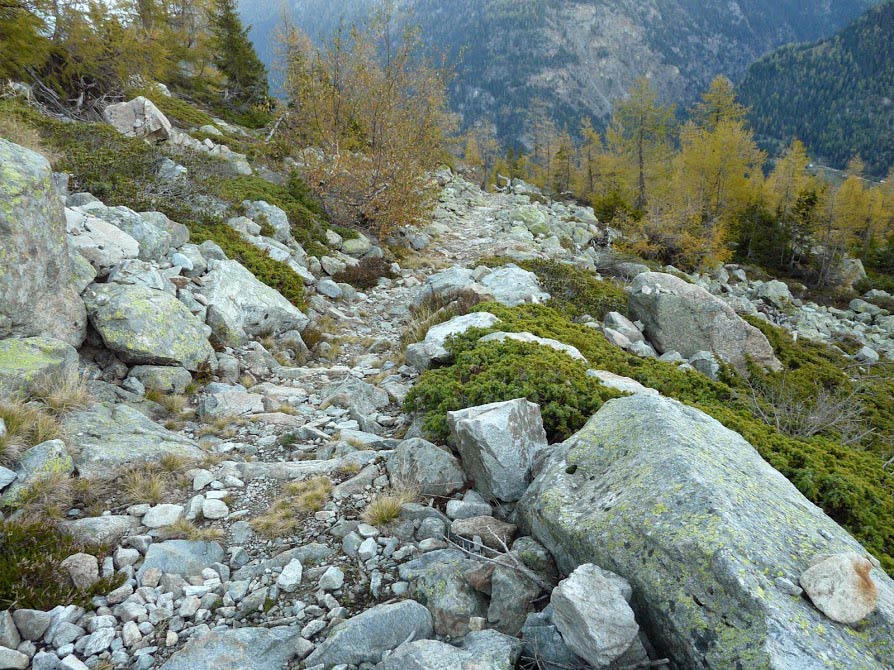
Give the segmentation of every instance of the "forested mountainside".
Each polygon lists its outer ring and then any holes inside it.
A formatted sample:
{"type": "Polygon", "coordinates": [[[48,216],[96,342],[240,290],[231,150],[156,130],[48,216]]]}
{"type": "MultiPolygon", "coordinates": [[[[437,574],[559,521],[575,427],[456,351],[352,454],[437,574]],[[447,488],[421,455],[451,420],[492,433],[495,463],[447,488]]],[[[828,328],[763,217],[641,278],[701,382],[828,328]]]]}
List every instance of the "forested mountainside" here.
{"type": "MultiPolygon", "coordinates": [[[[741,0],[723,3],[719,0],[583,1],[555,0],[400,0],[396,5],[422,28],[425,43],[448,55],[458,70],[452,93],[453,104],[468,123],[483,118],[495,120],[504,137],[517,137],[532,98],[544,98],[555,118],[576,129],[580,116],[591,116],[598,122],[607,120],[614,100],[625,94],[637,76],[648,75],[667,99],[682,103],[692,102],[717,73],[738,79],[752,61],[781,44],[818,39],[831,34],[873,4],[873,0],[845,0],[817,2],[810,0],[741,0]]],[[[347,23],[367,14],[377,0],[352,0],[336,3],[319,0],[293,0],[290,10],[297,23],[313,38],[329,35],[342,18],[347,23]]],[[[272,63],[276,52],[272,36],[281,14],[260,0],[242,0],[241,10],[246,23],[254,24],[252,36],[263,58],[272,63]]]]}
{"type": "Polygon", "coordinates": [[[841,168],[856,154],[864,160],[870,173],[882,177],[894,166],[894,2],[887,2],[870,10],[832,38],[809,44],[784,46],[752,65],[739,89],[742,101],[751,108],[750,119],[756,131],[768,145],[787,144],[793,137],[802,140],[816,159],[841,168]]]}

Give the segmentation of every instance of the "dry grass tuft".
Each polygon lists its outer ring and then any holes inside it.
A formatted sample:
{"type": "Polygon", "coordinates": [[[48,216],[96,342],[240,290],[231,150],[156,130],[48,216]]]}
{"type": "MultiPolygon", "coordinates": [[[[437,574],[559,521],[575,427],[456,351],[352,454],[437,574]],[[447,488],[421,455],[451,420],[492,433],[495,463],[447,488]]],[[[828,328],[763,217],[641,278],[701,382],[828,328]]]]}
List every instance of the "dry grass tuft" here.
{"type": "Polygon", "coordinates": [[[412,343],[423,341],[429,329],[454,317],[466,314],[476,305],[481,302],[481,297],[470,291],[465,291],[447,296],[433,296],[426,299],[419,305],[411,308],[411,318],[404,331],[401,338],[401,348],[404,349],[412,343]]]}
{"type": "Polygon", "coordinates": [[[160,503],[167,499],[173,491],[189,486],[189,481],[185,471],[193,464],[187,459],[171,454],[164,454],[158,463],[146,463],[124,470],[114,480],[119,483],[118,490],[123,494],[125,501],[129,504],[149,503],[154,504],[160,503]]]}
{"type": "Polygon", "coordinates": [[[364,522],[374,526],[383,525],[395,519],[399,516],[402,506],[409,503],[418,502],[420,495],[419,487],[409,484],[397,483],[388,492],[379,494],[368,504],[361,517],[364,522]]]}
{"type": "Polygon", "coordinates": [[[145,398],[162,406],[168,414],[174,417],[179,417],[184,411],[187,405],[188,400],[185,395],[171,393],[167,393],[154,389],[146,391],[145,398]]]}
{"type": "Polygon", "coordinates": [[[192,521],[181,518],[173,524],[165,528],[166,533],[170,539],[183,539],[197,541],[217,541],[223,539],[225,535],[224,531],[219,528],[201,528],[195,525],[192,521]]]}
{"type": "Polygon", "coordinates": [[[36,478],[25,488],[19,491],[13,504],[19,514],[17,520],[22,523],[39,522],[62,519],[75,502],[75,496],[70,475],[62,469],[60,463],[58,468],[51,462],[46,471],[36,478]]]}
{"type": "Polygon", "coordinates": [[[33,399],[41,401],[52,414],[59,415],[72,410],[86,408],[94,401],[87,387],[85,378],[77,372],[66,376],[45,376],[36,383],[31,395],[33,399]]]}
{"type": "Polygon", "coordinates": [[[329,478],[321,476],[306,480],[287,484],[284,488],[281,496],[274,501],[266,513],[252,520],[251,525],[255,531],[269,537],[277,537],[295,533],[301,525],[302,517],[307,514],[321,510],[328,500],[332,489],[332,483],[329,478]]]}
{"type": "Polygon", "coordinates": [[[49,440],[61,438],[63,433],[57,419],[41,406],[35,403],[28,403],[18,400],[12,400],[5,402],[0,402],[0,417],[6,425],[7,432],[0,440],[0,465],[6,465],[14,463],[23,451],[33,446],[49,440]]]}
{"type": "Polygon", "coordinates": [[[59,159],[59,155],[45,145],[42,137],[38,131],[12,114],[0,115],[0,136],[14,143],[41,154],[51,163],[59,159]]]}

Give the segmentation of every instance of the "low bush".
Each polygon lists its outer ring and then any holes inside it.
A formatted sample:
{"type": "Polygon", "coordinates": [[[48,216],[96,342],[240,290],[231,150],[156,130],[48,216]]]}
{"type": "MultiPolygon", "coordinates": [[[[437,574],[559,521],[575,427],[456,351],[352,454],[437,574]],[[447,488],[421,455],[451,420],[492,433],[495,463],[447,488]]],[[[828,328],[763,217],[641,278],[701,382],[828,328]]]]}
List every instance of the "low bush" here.
{"type": "Polygon", "coordinates": [[[98,556],[101,561],[107,551],[102,547],[85,547],[70,536],[43,522],[24,524],[9,522],[0,522],[0,610],[13,609],[29,609],[48,610],[60,604],[72,604],[87,606],[91,597],[105,594],[117,587],[125,579],[122,573],[113,578],[101,580],[86,592],[74,588],[67,573],[59,565],[69,555],[83,551],[98,556]]]}
{"type": "MultiPolygon", "coordinates": [[[[857,388],[862,406],[860,424],[871,430],[857,447],[843,445],[840,425],[829,425],[809,437],[786,435],[764,421],[754,407],[754,396],[748,381],[725,367],[718,381],[655,359],[638,359],[611,345],[600,332],[572,322],[571,315],[543,305],[526,305],[514,308],[485,303],[472,309],[495,313],[501,320],[499,331],[526,332],[568,343],[579,349],[593,367],[631,378],[664,394],[704,411],[748,440],[766,461],[788,478],[803,494],[844,527],[877,556],[887,571],[894,572],[894,472],[886,468],[894,435],[894,365],[886,363],[874,368],[870,377],[850,377],[855,371],[848,360],[827,346],[802,339],[796,342],[784,331],[752,318],[752,323],[766,334],[786,370],[777,374],[751,369],[751,382],[767,389],[784,388],[788,396],[812,408],[822,393],[845,397],[857,388]]],[[[534,388],[543,389],[544,397],[530,396],[533,401],[542,403],[550,395],[558,395],[561,384],[579,380],[584,368],[563,354],[531,345],[480,345],[477,341],[484,331],[470,331],[447,344],[455,358],[450,366],[425,372],[406,400],[406,410],[426,412],[425,428],[442,439],[447,433],[446,411],[527,395],[534,388]],[[561,364],[566,370],[552,378],[553,369],[561,364]]],[[[605,387],[584,387],[560,405],[558,416],[543,411],[551,440],[559,439],[581,426],[607,397],[605,387]]]]}
{"type": "Polygon", "coordinates": [[[377,286],[379,279],[383,277],[390,278],[395,276],[387,259],[367,257],[360,260],[357,265],[348,267],[332,277],[333,281],[346,283],[361,291],[377,286]]]}

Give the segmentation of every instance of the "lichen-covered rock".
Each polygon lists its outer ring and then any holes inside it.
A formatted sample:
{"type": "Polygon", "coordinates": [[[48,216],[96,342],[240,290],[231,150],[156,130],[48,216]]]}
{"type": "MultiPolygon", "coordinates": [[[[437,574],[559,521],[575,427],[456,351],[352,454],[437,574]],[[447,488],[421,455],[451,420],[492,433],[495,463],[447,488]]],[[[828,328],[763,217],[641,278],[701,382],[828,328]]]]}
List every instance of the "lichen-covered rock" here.
{"type": "Polygon", "coordinates": [[[765,336],[756,328],[746,322],[727,304],[704,289],[669,274],[649,272],[637,276],[629,290],[629,305],[632,316],[643,323],[646,336],[659,352],[678,351],[687,359],[701,351],[710,351],[738,369],[745,369],[748,358],[758,365],[773,370],[781,370],[781,365],[775,357],[772,347],[765,336]]]}
{"type": "Polygon", "coordinates": [[[473,631],[465,637],[461,649],[436,640],[418,640],[402,645],[386,660],[376,666],[374,670],[513,670],[516,666],[521,650],[521,644],[519,640],[493,630],[473,631]]]}
{"type": "Polygon", "coordinates": [[[862,547],[759,456],[743,438],[700,411],[663,397],[639,395],[608,401],[581,431],[553,450],[518,506],[519,523],[550,550],[565,573],[584,563],[595,563],[627,579],[635,590],[638,617],[661,655],[669,657],[678,667],[723,670],[736,667],[744,669],[845,668],[852,670],[880,670],[894,666],[894,582],[879,569],[871,572],[879,591],[879,608],[866,621],[859,634],[831,622],[805,599],[794,598],[774,581],[781,575],[794,582],[817,553],[865,552],[862,547]]]}
{"type": "Polygon", "coordinates": [[[106,121],[119,132],[127,136],[156,140],[164,140],[171,137],[173,128],[170,122],[162,112],[148,99],[143,96],[139,96],[129,101],[113,104],[106,107],[103,114],[106,121]]]}
{"type": "Polygon", "coordinates": [[[275,240],[287,244],[294,241],[291,232],[291,227],[286,212],[280,208],[265,201],[249,201],[247,200],[242,203],[245,211],[245,216],[260,225],[266,223],[272,228],[274,233],[272,236],[275,240]]]}
{"type": "Polygon", "coordinates": [[[0,138],[0,338],[41,336],[55,338],[76,347],[83,342],[86,332],[86,314],[75,284],[66,238],[66,223],[64,212],[49,164],[43,156],[0,138]]]}
{"type": "Polygon", "coordinates": [[[392,484],[404,483],[418,486],[422,495],[437,496],[448,496],[464,487],[465,477],[458,460],[448,451],[420,438],[413,438],[404,441],[394,450],[388,458],[386,465],[392,484]]]}
{"type": "Polygon", "coordinates": [[[154,390],[166,393],[183,394],[187,387],[192,381],[192,376],[189,371],[182,367],[139,365],[131,369],[129,377],[139,380],[147,390],[154,390]]]}
{"type": "Polygon", "coordinates": [[[501,268],[496,269],[481,278],[480,283],[488,294],[492,296],[494,300],[510,307],[528,303],[541,303],[550,299],[550,294],[543,290],[536,275],[513,264],[509,264],[501,268]]]}
{"type": "Polygon", "coordinates": [[[119,467],[159,461],[164,455],[173,455],[188,459],[200,459],[204,453],[192,440],[165,429],[129,406],[96,404],[89,409],[71,412],[63,420],[63,427],[77,446],[75,465],[81,477],[87,479],[103,478],[119,467]]]}
{"type": "Polygon", "coordinates": [[[47,378],[70,378],[78,373],[78,354],[72,346],[64,342],[46,337],[32,337],[21,339],[13,338],[0,340],[0,398],[7,398],[19,394],[28,395],[36,384],[47,378]]]}
{"type": "Polygon", "coordinates": [[[428,369],[432,363],[442,363],[447,361],[450,357],[445,345],[449,337],[464,333],[471,328],[490,328],[501,321],[495,316],[486,312],[476,312],[469,314],[458,316],[430,328],[422,342],[412,345],[407,350],[407,361],[419,370],[428,369]]]}
{"type": "Polygon", "coordinates": [[[202,292],[208,303],[207,322],[219,342],[232,346],[239,346],[251,337],[278,334],[292,330],[302,331],[308,322],[308,318],[278,292],[257,280],[249,271],[236,261],[220,261],[212,260],[209,264],[209,272],[204,278],[202,292]]]}
{"type": "Polygon", "coordinates": [[[84,295],[91,324],[97,329],[107,347],[120,355],[128,363],[178,365],[195,372],[202,363],[214,360],[215,354],[205,335],[203,324],[194,316],[184,304],[168,293],[136,285],[108,284],[92,284],[84,295]]]}

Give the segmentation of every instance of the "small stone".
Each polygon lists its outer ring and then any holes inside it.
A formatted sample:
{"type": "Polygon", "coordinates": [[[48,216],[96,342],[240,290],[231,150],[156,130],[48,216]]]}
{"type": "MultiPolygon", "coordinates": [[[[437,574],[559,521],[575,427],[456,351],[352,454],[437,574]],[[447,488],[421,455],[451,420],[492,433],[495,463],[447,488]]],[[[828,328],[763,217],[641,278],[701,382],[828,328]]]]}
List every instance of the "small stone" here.
{"type": "Polygon", "coordinates": [[[805,571],[800,578],[801,586],[815,606],[829,618],[839,623],[854,624],[869,616],[878,606],[878,589],[871,576],[872,564],[866,559],[854,553],[846,553],[824,557],[805,571]]]}
{"type": "Polygon", "coordinates": [[[276,582],[278,587],[287,593],[292,593],[296,591],[301,582],[303,573],[303,567],[301,562],[297,559],[292,559],[283,569],[276,582]]]}
{"type": "Polygon", "coordinates": [[[87,640],[83,653],[87,657],[98,654],[108,649],[116,635],[116,631],[114,627],[111,628],[103,628],[91,634],[87,640]]]}
{"type": "Polygon", "coordinates": [[[28,656],[13,649],[0,647],[0,668],[12,670],[26,670],[30,664],[30,660],[28,656]]]}
{"type": "Polygon", "coordinates": [[[211,520],[224,518],[229,515],[229,508],[223,500],[206,498],[202,505],[202,514],[205,519],[211,520]]]}
{"type": "Polygon", "coordinates": [[[16,649],[22,641],[18,630],[16,626],[11,612],[9,610],[0,612],[0,647],[5,647],[9,649],[16,649]]]}
{"type": "Polygon", "coordinates": [[[68,557],[61,562],[61,567],[67,571],[75,587],[80,590],[88,590],[100,579],[99,570],[99,564],[96,557],[85,553],[77,553],[68,557]]]}
{"type": "Polygon", "coordinates": [[[378,544],[374,538],[370,537],[363,541],[359,547],[357,553],[360,559],[365,561],[376,556],[378,549],[378,544]]]}
{"type": "Polygon", "coordinates": [[[344,583],[345,576],[342,570],[335,566],[330,566],[321,577],[319,581],[319,588],[324,591],[332,591],[340,589],[344,583]]]}
{"type": "Polygon", "coordinates": [[[41,639],[52,621],[53,613],[39,610],[29,609],[19,609],[12,613],[13,619],[16,625],[18,631],[22,638],[33,641],[41,639]]]}

